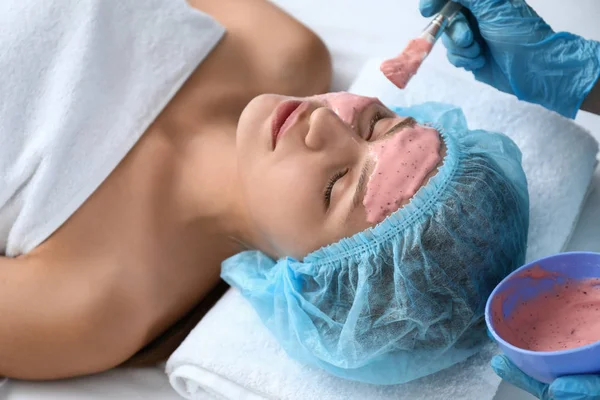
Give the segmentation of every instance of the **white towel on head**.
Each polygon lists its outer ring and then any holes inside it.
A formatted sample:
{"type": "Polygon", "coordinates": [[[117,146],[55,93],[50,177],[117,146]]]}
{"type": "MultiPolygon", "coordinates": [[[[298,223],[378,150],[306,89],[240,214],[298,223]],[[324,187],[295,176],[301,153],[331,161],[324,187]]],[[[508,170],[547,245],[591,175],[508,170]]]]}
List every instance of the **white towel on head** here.
{"type": "MultiPolygon", "coordinates": [[[[230,290],[203,319],[168,360],[167,369],[171,384],[183,396],[190,399],[205,399],[211,394],[219,398],[236,399],[250,399],[271,398],[291,400],[318,399],[338,400],[357,399],[424,399],[428,400],[443,399],[489,400],[493,398],[500,382],[489,366],[490,357],[497,351],[495,345],[489,344],[478,354],[459,364],[430,376],[403,385],[378,386],[343,380],[318,369],[302,365],[290,359],[263,325],[256,314],[236,290],[230,290]]],[[[506,133],[518,143],[523,153],[523,162],[529,184],[531,207],[528,255],[529,260],[560,251],[564,248],[575,224],[590,182],[596,161],[597,143],[587,132],[572,121],[534,105],[524,103],[477,82],[462,80],[425,65],[404,92],[400,91],[387,82],[378,69],[379,61],[370,61],[350,90],[355,93],[380,97],[387,104],[404,105],[433,101],[452,103],[463,108],[471,129],[479,128],[506,133]]]]}

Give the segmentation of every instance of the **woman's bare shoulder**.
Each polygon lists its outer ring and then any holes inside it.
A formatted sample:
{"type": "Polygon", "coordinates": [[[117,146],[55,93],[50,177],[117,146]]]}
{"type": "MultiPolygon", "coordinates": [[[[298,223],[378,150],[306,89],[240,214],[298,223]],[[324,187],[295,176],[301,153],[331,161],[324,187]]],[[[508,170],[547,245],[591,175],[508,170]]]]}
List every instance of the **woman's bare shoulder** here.
{"type": "MultiPolygon", "coordinates": [[[[244,79],[246,84],[250,81],[254,83],[259,93],[277,93],[301,96],[326,91],[329,87],[331,79],[331,64],[329,52],[320,38],[308,28],[273,4],[265,0],[187,0],[192,6],[210,15],[226,27],[227,33],[223,40],[224,46],[229,46],[238,56],[227,60],[232,62],[236,75],[244,79]]],[[[223,61],[220,67],[221,71],[228,61],[223,61]]]]}

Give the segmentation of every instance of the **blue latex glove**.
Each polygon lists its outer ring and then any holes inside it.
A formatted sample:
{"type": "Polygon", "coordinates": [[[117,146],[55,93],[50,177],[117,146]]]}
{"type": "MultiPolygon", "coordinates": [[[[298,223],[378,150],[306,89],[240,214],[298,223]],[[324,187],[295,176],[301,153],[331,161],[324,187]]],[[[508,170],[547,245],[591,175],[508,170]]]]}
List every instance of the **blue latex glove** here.
{"type": "Polygon", "coordinates": [[[600,376],[596,375],[577,375],[561,377],[553,381],[550,385],[542,383],[528,376],[519,369],[504,355],[497,355],[491,360],[491,365],[494,370],[501,378],[543,400],[600,400],[600,376]]]}
{"type": "MultiPolygon", "coordinates": [[[[567,117],[574,118],[583,101],[594,85],[600,75],[600,43],[565,32],[556,33],[522,0],[454,0],[466,7],[448,28],[441,38],[448,51],[448,59],[454,65],[473,72],[475,78],[504,92],[516,95],[519,99],[542,105],[567,117]]],[[[439,11],[447,0],[420,0],[420,12],[427,18],[439,11]]]]}

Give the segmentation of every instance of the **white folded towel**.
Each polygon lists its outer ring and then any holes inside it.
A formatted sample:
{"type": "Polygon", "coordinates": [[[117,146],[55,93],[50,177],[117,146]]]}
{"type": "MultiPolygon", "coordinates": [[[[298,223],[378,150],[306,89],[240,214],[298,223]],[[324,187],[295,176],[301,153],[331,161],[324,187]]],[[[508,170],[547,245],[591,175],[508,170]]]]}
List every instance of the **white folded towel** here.
{"type": "MultiPolygon", "coordinates": [[[[485,400],[494,398],[500,380],[488,366],[491,356],[497,351],[495,345],[489,344],[478,354],[459,364],[433,375],[403,385],[378,386],[343,380],[317,369],[299,364],[287,356],[248,304],[236,290],[230,290],[201,321],[169,359],[166,368],[171,383],[177,392],[188,399],[205,399],[211,396],[229,399],[344,399],[412,399],[462,399],[485,400]]],[[[461,80],[448,72],[440,72],[426,64],[404,92],[390,85],[378,70],[379,60],[369,62],[350,90],[355,93],[380,97],[387,104],[404,105],[432,101],[452,103],[463,108],[471,129],[478,128],[506,133],[520,146],[530,191],[531,207],[528,254],[529,260],[560,251],[564,248],[574,226],[589,185],[596,161],[597,143],[585,130],[574,123],[540,107],[524,103],[477,82],[461,80]]]]}

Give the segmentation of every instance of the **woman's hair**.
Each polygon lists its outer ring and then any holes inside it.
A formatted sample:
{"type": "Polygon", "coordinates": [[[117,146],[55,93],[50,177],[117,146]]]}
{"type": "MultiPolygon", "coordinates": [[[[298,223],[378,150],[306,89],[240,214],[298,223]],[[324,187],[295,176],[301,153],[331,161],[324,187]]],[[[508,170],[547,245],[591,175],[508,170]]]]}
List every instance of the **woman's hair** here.
{"type": "Polygon", "coordinates": [[[221,297],[229,287],[224,281],[220,281],[216,287],[191,310],[177,322],[119,366],[120,367],[141,367],[152,366],[165,361],[177,348],[204,316],[221,297]]]}

